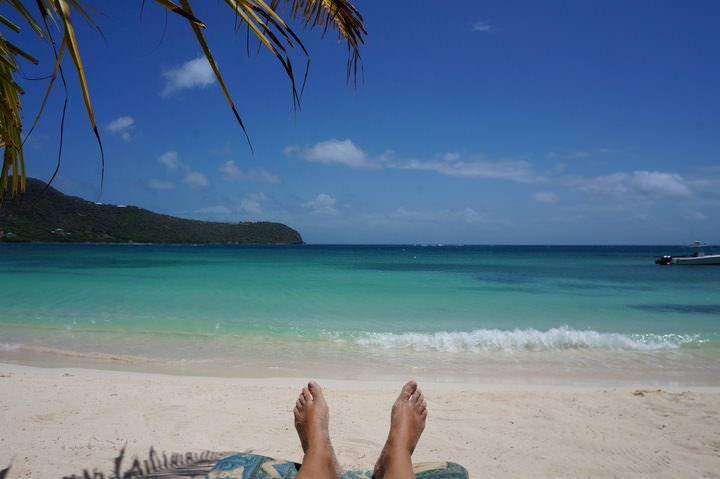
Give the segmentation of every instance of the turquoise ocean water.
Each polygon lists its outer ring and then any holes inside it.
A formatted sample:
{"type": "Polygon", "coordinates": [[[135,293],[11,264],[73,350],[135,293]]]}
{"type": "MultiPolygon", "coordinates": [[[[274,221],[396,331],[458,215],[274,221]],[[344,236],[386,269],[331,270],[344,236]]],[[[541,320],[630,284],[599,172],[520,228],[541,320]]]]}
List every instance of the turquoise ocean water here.
{"type": "Polygon", "coordinates": [[[0,244],[0,361],[34,365],[74,366],[226,376],[306,376],[363,379],[415,376],[439,381],[509,383],[532,382],[720,386],[720,267],[665,267],[654,265],[654,256],[683,252],[677,248],[658,247],[518,246],[251,246],[0,244]]]}

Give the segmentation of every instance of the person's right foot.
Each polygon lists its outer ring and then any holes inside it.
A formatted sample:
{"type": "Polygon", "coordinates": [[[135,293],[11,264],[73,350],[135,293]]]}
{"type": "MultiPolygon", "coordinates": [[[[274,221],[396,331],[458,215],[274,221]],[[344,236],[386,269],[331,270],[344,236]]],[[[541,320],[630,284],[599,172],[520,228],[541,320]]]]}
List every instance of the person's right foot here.
{"type": "Polygon", "coordinates": [[[414,451],[425,426],[427,415],[427,403],[422,392],[415,381],[408,381],[403,387],[391,410],[391,424],[387,440],[375,467],[375,474],[376,478],[382,478],[392,462],[400,461],[411,468],[410,457],[414,451]]]}

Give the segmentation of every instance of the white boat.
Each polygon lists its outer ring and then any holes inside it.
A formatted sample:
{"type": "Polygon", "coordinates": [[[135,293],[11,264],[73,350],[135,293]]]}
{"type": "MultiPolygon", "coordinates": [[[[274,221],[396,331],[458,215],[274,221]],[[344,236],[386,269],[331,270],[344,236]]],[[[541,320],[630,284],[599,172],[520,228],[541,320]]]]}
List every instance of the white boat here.
{"type": "Polygon", "coordinates": [[[663,265],[720,265],[720,254],[708,254],[704,253],[703,249],[706,245],[699,241],[696,241],[688,247],[697,249],[694,253],[689,255],[680,255],[676,256],[666,255],[659,258],[655,261],[656,264],[663,265]]]}

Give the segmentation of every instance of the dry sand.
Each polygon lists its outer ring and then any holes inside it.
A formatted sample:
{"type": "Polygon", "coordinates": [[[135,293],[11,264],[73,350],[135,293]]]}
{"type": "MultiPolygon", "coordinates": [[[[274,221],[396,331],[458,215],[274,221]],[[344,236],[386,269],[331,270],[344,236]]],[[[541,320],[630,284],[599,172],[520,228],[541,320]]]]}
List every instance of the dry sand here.
{"type": "MultiPolygon", "coordinates": [[[[414,457],[415,461],[451,460],[465,465],[472,478],[612,478],[720,478],[720,390],[666,391],[651,390],[531,387],[526,390],[504,386],[420,383],[429,401],[429,421],[414,457]]],[[[207,450],[252,452],[299,461],[302,453],[292,423],[292,406],[304,381],[297,379],[239,379],[184,377],[75,369],[46,369],[0,364],[0,469],[12,463],[8,478],[55,478],[80,473],[86,468],[110,472],[113,460],[125,444],[130,455],[146,456],[151,445],[160,451],[180,453],[207,450]]],[[[345,468],[370,469],[385,439],[389,422],[389,409],[402,383],[370,383],[355,381],[326,381],[316,378],[324,386],[331,413],[331,433],[340,462],[345,468]]]]}

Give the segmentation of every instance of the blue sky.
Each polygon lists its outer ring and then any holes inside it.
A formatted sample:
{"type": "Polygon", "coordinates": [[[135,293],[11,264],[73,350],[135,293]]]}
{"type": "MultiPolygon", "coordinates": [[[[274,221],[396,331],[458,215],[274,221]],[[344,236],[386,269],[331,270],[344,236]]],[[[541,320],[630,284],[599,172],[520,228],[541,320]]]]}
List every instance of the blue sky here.
{"type": "MultiPolygon", "coordinates": [[[[105,187],[100,197],[99,154],[72,71],[68,68],[70,103],[65,129],[63,160],[55,186],[63,192],[106,203],[134,205],[164,214],[215,221],[279,221],[296,228],[309,243],[601,244],[683,244],[695,240],[720,243],[720,3],[715,1],[668,2],[664,1],[455,1],[444,4],[422,0],[356,2],[369,32],[362,53],[364,75],[356,88],[345,83],[345,49],[334,34],[294,27],[310,52],[311,67],[299,112],[293,112],[289,84],[277,61],[266,52],[246,54],[245,34],[233,34],[233,18],[222,1],[196,1],[196,13],[208,26],[206,35],[249,133],[255,153],[254,157],[204,59],[187,23],[151,2],[106,2],[94,2],[102,36],[77,18],[79,41],[106,156],[105,187]]],[[[26,145],[28,175],[48,180],[56,162],[62,90],[57,87],[39,126],[26,145]]],[[[26,77],[39,77],[52,71],[46,46],[26,35],[24,46],[44,60],[39,67],[23,65],[26,77]]],[[[46,82],[23,80],[25,121],[31,124],[46,82]]],[[[303,68],[304,57],[295,55],[295,69],[303,68]]]]}

